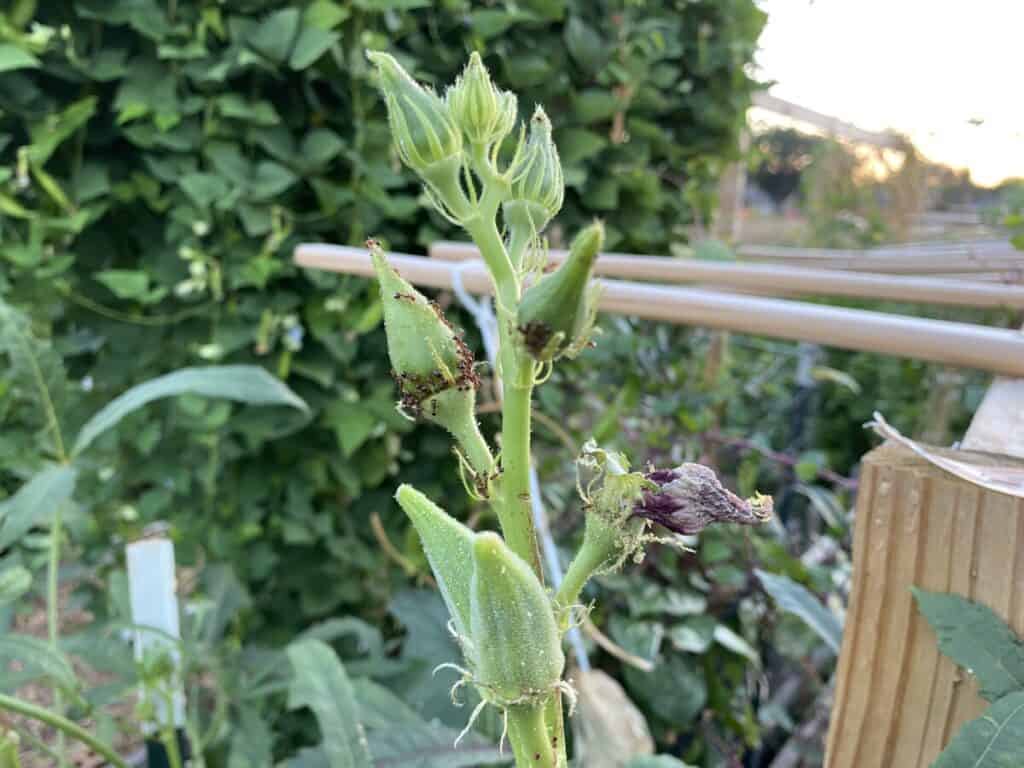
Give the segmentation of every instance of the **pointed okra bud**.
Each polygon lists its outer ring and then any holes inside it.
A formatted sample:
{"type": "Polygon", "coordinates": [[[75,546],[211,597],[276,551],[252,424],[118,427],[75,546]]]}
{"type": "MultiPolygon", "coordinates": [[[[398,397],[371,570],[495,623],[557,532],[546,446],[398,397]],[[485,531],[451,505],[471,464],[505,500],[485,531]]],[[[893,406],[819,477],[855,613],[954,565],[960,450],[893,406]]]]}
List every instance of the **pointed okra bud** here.
{"type": "Polygon", "coordinates": [[[491,145],[504,139],[514,126],[517,115],[517,99],[513,93],[498,89],[493,83],[479,53],[473,52],[462,74],[446,92],[445,100],[452,117],[470,142],[476,144],[491,145]]]}
{"type": "MultiPolygon", "coordinates": [[[[468,638],[470,633],[470,587],[474,566],[473,544],[475,533],[453,518],[412,486],[404,484],[398,488],[395,498],[415,527],[458,635],[462,639],[468,638]]],[[[463,642],[463,651],[468,656],[471,652],[472,644],[463,642]]],[[[474,666],[473,659],[467,658],[468,666],[474,666]]]]}
{"type": "Polygon", "coordinates": [[[506,225],[514,231],[527,232],[534,236],[542,231],[547,224],[561,209],[564,198],[564,179],[556,146],[552,138],[552,128],[549,120],[542,108],[538,106],[531,120],[528,138],[524,141],[520,137],[520,145],[507,173],[512,180],[510,196],[502,205],[506,225]]]}
{"type": "Polygon", "coordinates": [[[378,69],[380,76],[380,86],[386,102],[391,132],[402,161],[424,179],[443,213],[458,221],[472,214],[472,209],[461,188],[460,177],[462,170],[462,134],[452,117],[446,103],[433,91],[418,84],[391,55],[380,51],[367,51],[367,57],[378,69]]]}
{"type": "Polygon", "coordinates": [[[479,491],[485,496],[488,477],[493,468],[493,459],[479,431],[475,416],[475,399],[479,381],[472,353],[444,316],[439,307],[420,293],[388,264],[377,241],[367,241],[381,290],[388,350],[394,376],[401,391],[400,408],[411,418],[423,418],[448,430],[458,441],[477,477],[479,491]]]}
{"type": "Polygon", "coordinates": [[[581,231],[572,242],[568,257],[556,271],[544,277],[524,294],[518,310],[517,323],[524,344],[531,356],[538,360],[546,361],[565,354],[575,354],[587,342],[596,312],[596,291],[591,282],[594,264],[603,243],[604,232],[602,224],[598,221],[581,231]]]}
{"type": "Polygon", "coordinates": [[[496,533],[477,533],[473,544],[474,568],[470,591],[471,638],[476,651],[475,681],[487,699],[500,706],[537,702],[559,685],[565,660],[551,602],[530,566],[513,552],[496,533]]]}

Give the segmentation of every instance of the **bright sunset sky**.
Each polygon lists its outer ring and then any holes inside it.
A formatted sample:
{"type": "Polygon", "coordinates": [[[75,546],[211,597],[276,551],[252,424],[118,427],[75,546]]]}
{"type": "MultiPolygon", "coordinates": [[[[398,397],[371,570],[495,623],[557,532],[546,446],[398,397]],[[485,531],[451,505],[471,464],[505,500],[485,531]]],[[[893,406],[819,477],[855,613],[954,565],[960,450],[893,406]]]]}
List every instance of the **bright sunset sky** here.
{"type": "Polygon", "coordinates": [[[976,183],[992,186],[1009,177],[1024,177],[1024,0],[757,0],[769,16],[758,59],[760,79],[778,81],[769,91],[776,96],[873,130],[895,130],[907,134],[928,158],[956,167],[969,167],[976,183]],[[971,121],[985,121],[977,127],[971,121]]]}

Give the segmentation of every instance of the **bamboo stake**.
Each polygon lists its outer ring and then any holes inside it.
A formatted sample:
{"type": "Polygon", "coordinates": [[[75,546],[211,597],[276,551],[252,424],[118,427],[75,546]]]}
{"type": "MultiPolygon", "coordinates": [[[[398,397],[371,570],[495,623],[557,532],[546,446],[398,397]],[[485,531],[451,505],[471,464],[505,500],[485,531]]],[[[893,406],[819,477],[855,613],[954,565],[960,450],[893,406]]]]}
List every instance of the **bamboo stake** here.
{"type": "MultiPolygon", "coordinates": [[[[696,282],[754,293],[798,295],[844,296],[963,306],[1024,308],[1024,286],[992,284],[931,277],[910,277],[860,273],[842,273],[834,270],[776,265],[730,263],[608,253],[600,256],[595,266],[596,274],[639,280],[654,280],[672,283],[696,282]]],[[[430,257],[443,260],[479,259],[479,251],[470,243],[440,242],[430,246],[430,257]]],[[[550,250],[549,261],[560,264],[568,253],[563,250],[550,250]]]]}
{"type": "MultiPolygon", "coordinates": [[[[599,307],[603,311],[674,323],[737,331],[752,334],[895,355],[985,370],[1012,376],[1024,376],[1024,333],[961,323],[892,315],[878,312],[840,308],[785,300],[752,297],[702,289],[654,286],[616,280],[603,280],[599,307]]],[[[458,266],[418,256],[389,254],[390,262],[412,283],[438,288],[451,288],[457,270],[466,289],[478,293],[491,292],[490,281],[482,264],[470,263],[458,266]]],[[[362,248],[305,243],[296,249],[295,262],[301,266],[370,277],[374,272],[367,252],[362,248]]]]}

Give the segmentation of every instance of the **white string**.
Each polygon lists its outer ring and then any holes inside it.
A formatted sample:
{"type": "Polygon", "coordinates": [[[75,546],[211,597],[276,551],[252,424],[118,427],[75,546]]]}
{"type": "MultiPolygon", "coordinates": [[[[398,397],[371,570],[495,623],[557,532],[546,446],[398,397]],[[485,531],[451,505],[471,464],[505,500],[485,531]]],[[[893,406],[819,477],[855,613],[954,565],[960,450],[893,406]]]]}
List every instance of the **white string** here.
{"type": "MultiPolygon", "coordinates": [[[[489,296],[476,300],[466,291],[462,279],[462,273],[468,266],[474,266],[479,262],[467,260],[452,266],[452,283],[454,292],[459,301],[472,316],[481,333],[486,356],[497,381],[496,357],[498,346],[498,323],[489,296]]],[[[543,557],[552,587],[557,591],[563,580],[563,575],[557,548],[553,539],[542,502],[538,475],[531,461],[529,472],[529,484],[532,519],[539,538],[543,557]]],[[[580,628],[574,626],[568,630],[567,637],[581,671],[585,672],[591,670],[580,628]]],[[[500,382],[496,392],[501,396],[500,382]]]]}

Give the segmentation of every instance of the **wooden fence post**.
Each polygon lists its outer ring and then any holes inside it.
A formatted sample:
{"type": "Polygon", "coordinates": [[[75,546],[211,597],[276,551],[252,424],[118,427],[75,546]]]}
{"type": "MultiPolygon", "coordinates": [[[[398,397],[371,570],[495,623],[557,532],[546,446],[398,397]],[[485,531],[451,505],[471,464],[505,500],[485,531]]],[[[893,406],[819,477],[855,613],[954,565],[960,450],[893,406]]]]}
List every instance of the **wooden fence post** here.
{"type": "MultiPolygon", "coordinates": [[[[945,472],[902,445],[888,442],[864,457],[858,495],[854,541],[853,586],[837,673],[836,692],[827,744],[825,768],[928,768],[963,723],[980,715],[985,705],[972,678],[939,653],[935,636],[915,605],[909,587],[955,593],[989,606],[1019,634],[1024,636],[1024,499],[985,489],[945,472]]],[[[935,449],[939,453],[981,464],[1005,465],[1013,459],[935,449]]]]}

